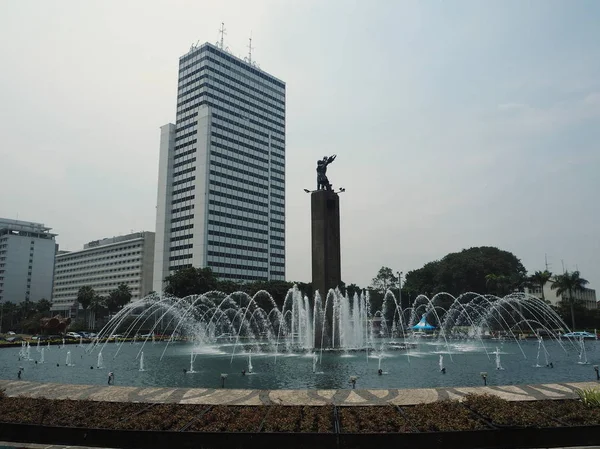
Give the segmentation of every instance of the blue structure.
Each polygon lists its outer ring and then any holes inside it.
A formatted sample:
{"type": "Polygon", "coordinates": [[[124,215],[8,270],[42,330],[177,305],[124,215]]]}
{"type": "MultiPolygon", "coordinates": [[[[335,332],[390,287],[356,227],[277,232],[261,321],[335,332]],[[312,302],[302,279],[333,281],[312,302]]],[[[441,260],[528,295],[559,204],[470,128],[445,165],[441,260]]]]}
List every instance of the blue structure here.
{"type": "Polygon", "coordinates": [[[417,330],[431,330],[435,329],[435,326],[430,325],[426,320],[426,315],[424,314],[419,322],[414,326],[410,329],[417,330]]]}

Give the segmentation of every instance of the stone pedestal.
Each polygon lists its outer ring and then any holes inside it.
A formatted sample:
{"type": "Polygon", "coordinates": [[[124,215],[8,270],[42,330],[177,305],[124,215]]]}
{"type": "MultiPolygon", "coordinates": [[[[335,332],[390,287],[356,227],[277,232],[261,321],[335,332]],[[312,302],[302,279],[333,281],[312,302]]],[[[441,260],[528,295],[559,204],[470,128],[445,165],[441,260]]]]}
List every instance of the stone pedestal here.
{"type": "Polygon", "coordinates": [[[321,190],[311,193],[311,214],[312,254],[312,286],[314,292],[318,290],[324,303],[329,289],[339,287],[341,279],[340,223],[339,202],[339,195],[333,191],[321,190]]]}

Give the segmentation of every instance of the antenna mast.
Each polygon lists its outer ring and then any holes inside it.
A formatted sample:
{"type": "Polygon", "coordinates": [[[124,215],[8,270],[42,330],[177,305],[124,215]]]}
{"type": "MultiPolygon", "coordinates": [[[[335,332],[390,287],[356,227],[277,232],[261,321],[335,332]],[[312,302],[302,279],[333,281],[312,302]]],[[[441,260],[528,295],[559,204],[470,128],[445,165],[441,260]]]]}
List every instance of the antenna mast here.
{"type": "Polygon", "coordinates": [[[252,64],[252,49],[255,47],[252,47],[252,33],[250,37],[249,36],[248,54],[248,63],[251,64],[252,64]]]}
{"type": "Polygon", "coordinates": [[[224,26],[224,22],[222,22],[219,30],[220,36],[220,45],[219,45],[222,50],[224,50],[224,35],[226,35],[226,30],[224,26]]]}

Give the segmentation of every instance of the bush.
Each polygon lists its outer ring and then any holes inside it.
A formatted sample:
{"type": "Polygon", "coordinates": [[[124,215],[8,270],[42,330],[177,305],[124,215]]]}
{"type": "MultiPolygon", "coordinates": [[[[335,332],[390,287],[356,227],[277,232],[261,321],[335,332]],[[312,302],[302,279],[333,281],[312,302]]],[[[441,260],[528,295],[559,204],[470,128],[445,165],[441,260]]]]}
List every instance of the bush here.
{"type": "Polygon", "coordinates": [[[600,407],[600,391],[596,389],[577,389],[576,392],[578,396],[583,403],[584,404],[589,407],[600,407]]]}

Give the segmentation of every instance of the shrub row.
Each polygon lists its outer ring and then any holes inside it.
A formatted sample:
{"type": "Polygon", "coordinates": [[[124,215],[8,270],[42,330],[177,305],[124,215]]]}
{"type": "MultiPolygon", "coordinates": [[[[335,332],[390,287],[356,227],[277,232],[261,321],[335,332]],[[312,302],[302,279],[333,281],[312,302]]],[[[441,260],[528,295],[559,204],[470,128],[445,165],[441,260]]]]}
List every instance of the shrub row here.
{"type": "Polygon", "coordinates": [[[463,402],[443,401],[400,408],[392,405],[343,407],[323,406],[241,406],[102,402],[83,400],[51,400],[42,398],[4,397],[0,396],[0,422],[44,425],[49,426],[106,429],[217,432],[272,432],[333,433],[339,423],[339,431],[343,433],[402,433],[482,430],[494,428],[542,428],[600,424],[600,408],[591,408],[576,400],[549,400],[529,402],[509,402],[491,395],[468,395],[463,402]]]}

